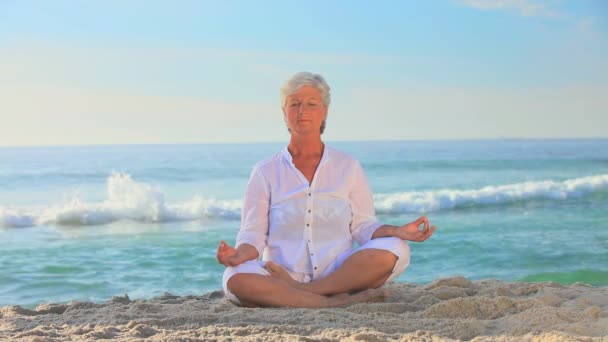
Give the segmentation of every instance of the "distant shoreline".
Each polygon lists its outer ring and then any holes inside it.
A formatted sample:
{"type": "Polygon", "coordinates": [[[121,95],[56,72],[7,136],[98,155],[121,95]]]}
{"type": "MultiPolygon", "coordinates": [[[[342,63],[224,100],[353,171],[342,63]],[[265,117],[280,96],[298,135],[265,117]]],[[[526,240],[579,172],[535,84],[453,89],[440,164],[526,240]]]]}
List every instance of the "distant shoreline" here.
{"type": "MultiPolygon", "coordinates": [[[[286,145],[287,139],[284,141],[266,141],[244,142],[177,142],[171,143],[159,142],[123,143],[103,143],[81,144],[54,144],[42,145],[38,144],[26,145],[0,145],[0,149],[19,148],[61,148],[108,147],[144,147],[149,146],[153,147],[166,146],[208,146],[219,145],[223,146],[228,145],[249,145],[253,144],[258,145],[286,145]]],[[[454,142],[472,142],[495,141],[528,141],[532,142],[549,141],[607,141],[608,137],[579,137],[551,138],[535,137],[531,138],[519,137],[497,137],[495,138],[473,138],[451,139],[430,139],[426,140],[414,139],[393,139],[371,140],[326,140],[326,144],[359,143],[396,143],[400,142],[411,143],[454,142]]]]}

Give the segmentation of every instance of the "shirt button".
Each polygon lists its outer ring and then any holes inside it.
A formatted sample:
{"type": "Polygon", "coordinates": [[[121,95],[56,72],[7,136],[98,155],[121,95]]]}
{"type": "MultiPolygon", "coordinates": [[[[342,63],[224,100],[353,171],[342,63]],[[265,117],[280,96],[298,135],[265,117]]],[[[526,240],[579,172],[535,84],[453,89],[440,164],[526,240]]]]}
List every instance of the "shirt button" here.
{"type": "Polygon", "coordinates": [[[308,196],[311,196],[311,193],[309,191],[308,196]]]}
{"type": "Polygon", "coordinates": [[[311,213],[311,210],[308,210],[308,213],[311,213]]]}
{"type": "Polygon", "coordinates": [[[314,267],[314,270],[317,270],[317,267],[314,267]]]}
{"type": "Polygon", "coordinates": [[[311,224],[306,224],[307,227],[311,226],[309,225],[311,224]]]}
{"type": "Polygon", "coordinates": [[[314,253],[310,253],[311,256],[314,256],[314,253]]]}

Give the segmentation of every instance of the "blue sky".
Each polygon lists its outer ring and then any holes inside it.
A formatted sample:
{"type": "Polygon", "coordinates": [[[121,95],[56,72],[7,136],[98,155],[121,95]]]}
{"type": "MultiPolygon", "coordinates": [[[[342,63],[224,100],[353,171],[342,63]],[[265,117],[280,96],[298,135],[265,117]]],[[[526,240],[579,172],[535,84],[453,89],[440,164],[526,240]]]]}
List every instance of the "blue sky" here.
{"type": "Polygon", "coordinates": [[[608,137],[608,2],[585,0],[557,1],[517,0],[385,1],[373,3],[366,1],[215,1],[55,1],[51,2],[0,0],[0,146],[31,145],[288,141],[279,104],[279,88],[288,77],[302,69],[323,74],[333,89],[325,140],[537,138],[567,138],[608,137]]]}

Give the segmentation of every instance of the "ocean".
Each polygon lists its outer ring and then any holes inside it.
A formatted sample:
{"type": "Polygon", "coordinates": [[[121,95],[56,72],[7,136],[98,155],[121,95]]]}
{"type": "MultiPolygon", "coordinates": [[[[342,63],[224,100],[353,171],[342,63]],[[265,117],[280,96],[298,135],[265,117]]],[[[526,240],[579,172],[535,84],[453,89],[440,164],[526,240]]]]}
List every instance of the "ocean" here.
{"type": "MultiPolygon", "coordinates": [[[[131,299],[155,297],[166,292],[177,295],[199,294],[220,289],[223,267],[215,259],[215,250],[220,239],[233,243],[238,230],[243,193],[252,167],[257,162],[281,150],[286,145],[281,143],[247,144],[142,145],[56,147],[0,147],[0,305],[20,305],[29,307],[48,302],[88,301],[103,302],[115,295],[128,294],[131,299]]],[[[438,230],[424,243],[410,243],[412,252],[411,265],[396,281],[426,283],[438,278],[460,275],[473,280],[491,278],[510,281],[553,281],[564,284],[582,282],[598,286],[608,286],[608,139],[564,140],[505,140],[327,142],[328,146],[349,153],[361,161],[373,190],[377,217],[387,224],[404,224],[426,213],[438,230]]]]}

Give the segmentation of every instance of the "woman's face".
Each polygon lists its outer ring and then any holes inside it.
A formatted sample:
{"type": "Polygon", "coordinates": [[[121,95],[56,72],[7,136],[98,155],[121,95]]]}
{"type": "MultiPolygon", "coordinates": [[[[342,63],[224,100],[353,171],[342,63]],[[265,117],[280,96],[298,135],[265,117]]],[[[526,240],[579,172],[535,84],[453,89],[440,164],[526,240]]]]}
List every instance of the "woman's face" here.
{"type": "Polygon", "coordinates": [[[313,86],[303,86],[286,98],[286,102],[283,109],[285,121],[292,134],[299,134],[303,135],[312,134],[320,134],[320,127],[327,114],[327,107],[323,104],[321,92],[313,86]]]}

